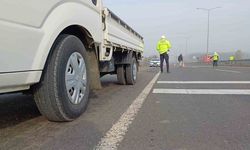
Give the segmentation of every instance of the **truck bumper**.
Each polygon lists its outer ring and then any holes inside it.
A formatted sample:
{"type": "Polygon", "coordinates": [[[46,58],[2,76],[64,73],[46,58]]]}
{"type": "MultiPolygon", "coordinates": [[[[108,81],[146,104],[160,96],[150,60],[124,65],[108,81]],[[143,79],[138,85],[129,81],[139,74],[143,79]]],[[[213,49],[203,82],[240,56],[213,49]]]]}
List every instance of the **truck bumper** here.
{"type": "Polygon", "coordinates": [[[2,93],[13,92],[17,91],[26,90],[30,88],[30,85],[34,84],[38,82],[39,82],[42,72],[43,71],[30,71],[26,72],[22,72],[6,73],[0,73],[0,94],[2,93]]]}

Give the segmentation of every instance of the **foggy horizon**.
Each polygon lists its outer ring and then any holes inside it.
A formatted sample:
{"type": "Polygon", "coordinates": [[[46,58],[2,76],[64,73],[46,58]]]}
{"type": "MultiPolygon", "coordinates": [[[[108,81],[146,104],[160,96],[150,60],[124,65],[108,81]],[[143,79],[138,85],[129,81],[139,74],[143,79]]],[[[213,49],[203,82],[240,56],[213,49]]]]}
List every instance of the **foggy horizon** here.
{"type": "Polygon", "coordinates": [[[162,35],[165,35],[172,45],[171,54],[175,56],[181,53],[185,55],[193,53],[206,53],[207,41],[207,12],[202,10],[198,10],[195,8],[213,8],[218,6],[222,7],[211,11],[210,18],[210,36],[209,53],[216,51],[220,53],[233,52],[240,50],[244,52],[249,53],[250,42],[248,42],[250,38],[250,32],[249,28],[250,24],[250,1],[242,0],[237,1],[229,0],[217,0],[207,1],[189,0],[185,1],[177,0],[168,0],[170,1],[158,0],[152,1],[146,0],[142,1],[122,0],[118,1],[112,0],[104,0],[104,5],[109,8],[128,24],[144,37],[145,47],[144,56],[157,55],[157,51],[155,49],[157,42],[162,35]],[[187,51],[186,48],[186,40],[187,42],[187,51]]]}

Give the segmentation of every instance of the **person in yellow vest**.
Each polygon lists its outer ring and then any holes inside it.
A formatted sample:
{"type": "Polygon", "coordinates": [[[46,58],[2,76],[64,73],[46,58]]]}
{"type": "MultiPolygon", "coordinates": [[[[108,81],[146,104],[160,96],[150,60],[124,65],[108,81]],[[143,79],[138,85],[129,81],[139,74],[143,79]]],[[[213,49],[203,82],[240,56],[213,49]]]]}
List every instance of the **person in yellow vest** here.
{"type": "Polygon", "coordinates": [[[235,58],[234,56],[230,56],[229,58],[231,66],[232,65],[233,65],[235,58]]]}
{"type": "Polygon", "coordinates": [[[171,47],[171,43],[167,40],[165,36],[164,35],[160,37],[162,38],[158,41],[157,46],[157,51],[159,52],[160,56],[160,63],[161,73],[163,73],[163,66],[164,60],[165,60],[167,68],[167,73],[170,73],[169,68],[169,52],[171,47]]]}
{"type": "Polygon", "coordinates": [[[214,52],[213,59],[213,67],[217,67],[218,65],[219,58],[219,54],[216,52],[214,52]]]}

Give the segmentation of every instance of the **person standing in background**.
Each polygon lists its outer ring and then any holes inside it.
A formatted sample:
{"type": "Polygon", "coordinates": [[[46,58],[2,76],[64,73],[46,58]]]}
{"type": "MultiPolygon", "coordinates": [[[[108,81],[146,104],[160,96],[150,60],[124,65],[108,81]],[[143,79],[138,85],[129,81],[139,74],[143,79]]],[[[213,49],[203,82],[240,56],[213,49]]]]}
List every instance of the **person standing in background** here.
{"type": "Polygon", "coordinates": [[[163,65],[165,59],[167,69],[167,73],[170,73],[169,68],[169,52],[171,47],[171,43],[167,40],[165,36],[164,35],[160,37],[162,38],[158,41],[157,46],[157,51],[159,52],[160,56],[160,63],[161,73],[163,73],[163,65]]]}
{"type": "Polygon", "coordinates": [[[178,57],[179,66],[182,67],[184,67],[183,56],[181,53],[178,57]]]}
{"type": "Polygon", "coordinates": [[[213,59],[213,67],[217,67],[218,65],[219,58],[219,54],[216,52],[214,52],[213,59]]]}
{"type": "Polygon", "coordinates": [[[231,66],[234,64],[235,58],[234,56],[230,56],[229,58],[231,66]]]}

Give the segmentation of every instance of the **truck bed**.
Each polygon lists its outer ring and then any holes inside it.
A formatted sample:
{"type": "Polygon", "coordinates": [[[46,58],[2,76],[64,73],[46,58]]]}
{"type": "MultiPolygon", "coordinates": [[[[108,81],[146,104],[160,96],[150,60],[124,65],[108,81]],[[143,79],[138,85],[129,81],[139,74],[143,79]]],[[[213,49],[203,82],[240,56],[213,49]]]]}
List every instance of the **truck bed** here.
{"type": "Polygon", "coordinates": [[[107,8],[106,7],[106,12],[108,12],[106,17],[105,36],[105,40],[106,44],[109,44],[115,47],[121,48],[123,49],[132,50],[138,52],[143,52],[144,46],[143,37],[134,30],[116,15],[111,11],[107,8]]]}

